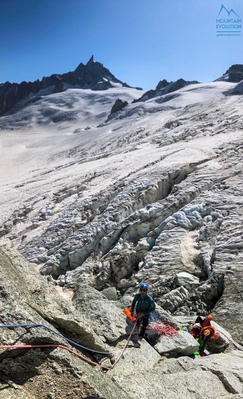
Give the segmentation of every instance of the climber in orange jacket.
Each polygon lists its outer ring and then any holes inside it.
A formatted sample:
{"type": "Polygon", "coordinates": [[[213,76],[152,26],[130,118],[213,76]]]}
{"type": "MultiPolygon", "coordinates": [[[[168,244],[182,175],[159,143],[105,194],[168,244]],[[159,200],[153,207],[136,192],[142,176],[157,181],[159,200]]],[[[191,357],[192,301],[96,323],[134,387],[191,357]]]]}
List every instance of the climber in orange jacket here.
{"type": "Polygon", "coordinates": [[[200,334],[201,342],[199,350],[200,355],[202,356],[204,352],[206,346],[211,339],[216,339],[220,336],[219,335],[216,331],[215,327],[211,325],[209,326],[205,326],[201,328],[200,334]]]}
{"type": "Polygon", "coordinates": [[[199,338],[200,336],[201,329],[204,327],[208,327],[211,326],[211,321],[213,320],[213,316],[211,315],[209,315],[204,318],[200,317],[202,316],[197,316],[196,320],[195,321],[193,325],[192,323],[192,328],[190,329],[190,333],[192,334],[194,338],[199,338]]]}

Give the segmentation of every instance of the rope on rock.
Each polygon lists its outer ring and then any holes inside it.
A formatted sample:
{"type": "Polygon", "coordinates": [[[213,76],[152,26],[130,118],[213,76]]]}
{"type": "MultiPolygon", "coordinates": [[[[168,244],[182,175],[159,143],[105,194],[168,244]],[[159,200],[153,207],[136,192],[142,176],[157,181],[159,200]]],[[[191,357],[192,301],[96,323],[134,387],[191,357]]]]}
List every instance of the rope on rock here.
{"type": "Polygon", "coordinates": [[[124,346],[122,350],[113,364],[111,368],[115,368],[114,367],[118,362],[122,356],[125,351],[125,350],[127,347],[129,342],[136,327],[136,325],[135,323],[130,334],[127,340],[125,345],[124,346]]]}
{"type": "Polygon", "coordinates": [[[92,348],[89,348],[77,343],[74,341],[66,337],[47,326],[43,324],[4,324],[0,325],[0,328],[18,328],[22,327],[27,328],[31,328],[42,327],[48,330],[57,335],[68,342],[74,345],[83,349],[94,353],[103,354],[111,354],[114,352],[103,352],[91,349],[92,348]]]}
{"type": "Polygon", "coordinates": [[[33,345],[29,344],[27,345],[0,345],[0,349],[24,349],[43,348],[47,348],[56,347],[61,348],[66,350],[85,361],[88,362],[93,365],[98,366],[104,369],[109,369],[109,367],[101,365],[98,363],[94,362],[91,360],[82,355],[63,345],[59,344],[47,344],[33,345]]]}
{"type": "MultiPolygon", "coordinates": [[[[149,330],[154,330],[160,335],[174,336],[178,334],[178,333],[177,329],[168,324],[161,322],[156,315],[156,312],[152,312],[155,313],[155,317],[153,317],[151,323],[145,328],[149,330]]],[[[131,313],[131,305],[123,310],[123,313],[134,323],[136,323],[137,319],[131,313]]]]}
{"type": "MultiPolygon", "coordinates": [[[[118,362],[122,356],[125,351],[133,333],[136,327],[136,324],[134,324],[133,328],[123,348],[120,353],[111,367],[108,367],[92,361],[84,356],[63,345],[59,344],[46,344],[34,345],[30,344],[26,345],[20,344],[22,345],[0,345],[0,349],[24,349],[43,348],[58,347],[66,350],[93,365],[101,367],[102,369],[109,370],[113,368],[118,362]]],[[[111,354],[114,352],[101,352],[90,349],[78,344],[71,340],[56,332],[47,326],[40,324],[7,324],[5,325],[0,325],[0,328],[9,328],[28,327],[32,328],[33,327],[43,327],[47,329],[70,342],[84,349],[89,350],[96,353],[103,354],[111,354]]]]}
{"type": "MultiPolygon", "coordinates": [[[[111,367],[108,367],[95,362],[76,352],[66,346],[59,344],[22,345],[0,345],[0,349],[22,349],[43,348],[58,347],[66,350],[82,359],[91,364],[103,368],[101,369],[110,370],[115,367],[115,366],[123,355],[126,349],[136,327],[138,326],[134,323],[133,327],[127,340],[123,348],[111,367]]],[[[0,328],[33,328],[42,327],[48,330],[62,338],[70,343],[90,352],[101,354],[113,354],[113,352],[105,352],[97,351],[79,344],[72,340],[66,337],[47,326],[43,324],[5,324],[0,326],[0,328]]],[[[163,334],[169,336],[173,336],[177,334],[177,330],[173,327],[167,324],[161,323],[153,325],[147,326],[147,329],[153,330],[157,331],[159,335],[163,334]]]]}
{"type": "MultiPolygon", "coordinates": [[[[98,366],[106,370],[109,370],[115,366],[122,356],[130,340],[136,326],[136,324],[134,324],[133,328],[123,348],[120,353],[111,367],[108,367],[92,361],[69,348],[63,345],[59,344],[50,344],[30,345],[32,344],[26,345],[0,345],[0,349],[26,349],[39,348],[58,347],[67,350],[71,353],[88,362],[93,365],[98,366]]],[[[101,354],[111,354],[114,352],[102,352],[90,349],[75,342],[58,333],[47,326],[42,324],[6,324],[4,325],[0,325],[0,328],[17,328],[21,327],[30,328],[39,327],[43,327],[52,332],[71,343],[80,347],[83,349],[96,353],[101,354]]]]}
{"type": "Polygon", "coordinates": [[[158,323],[154,325],[152,324],[148,326],[147,327],[148,330],[153,330],[157,332],[158,332],[159,335],[174,336],[178,334],[178,332],[175,328],[168,324],[162,323],[158,323]]]}

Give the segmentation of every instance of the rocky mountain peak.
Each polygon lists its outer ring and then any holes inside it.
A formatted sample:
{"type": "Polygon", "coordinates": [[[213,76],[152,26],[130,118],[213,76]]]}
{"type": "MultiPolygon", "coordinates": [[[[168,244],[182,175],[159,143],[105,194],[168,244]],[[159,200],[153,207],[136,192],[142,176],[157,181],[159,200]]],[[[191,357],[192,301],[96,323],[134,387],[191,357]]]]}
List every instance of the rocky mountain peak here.
{"type": "Polygon", "coordinates": [[[146,101],[149,99],[168,94],[176,91],[188,85],[198,83],[200,82],[195,81],[185,81],[185,80],[181,78],[177,80],[169,82],[168,81],[164,79],[158,83],[155,90],[150,90],[145,93],[138,99],[133,102],[146,101]]]}
{"type": "Polygon", "coordinates": [[[226,81],[234,83],[237,83],[243,80],[243,65],[241,64],[233,64],[222,76],[215,80],[218,81],[226,81]]]}
{"type": "Polygon", "coordinates": [[[162,79],[164,80],[160,81],[156,87],[156,90],[159,90],[165,88],[169,83],[166,79],[162,79]]]}
{"type": "Polygon", "coordinates": [[[48,77],[43,77],[41,81],[37,80],[33,82],[21,82],[20,84],[7,82],[1,85],[0,86],[0,116],[10,112],[15,112],[15,106],[22,100],[26,100],[25,105],[33,101],[33,96],[38,96],[39,91],[44,89],[48,94],[61,92],[66,90],[66,88],[74,85],[84,89],[88,88],[92,90],[106,90],[112,87],[112,83],[119,83],[123,86],[130,87],[126,84],[119,80],[106,68],[100,63],[94,61],[94,57],[93,54],[85,66],[81,62],[74,71],[62,74],[53,74],[48,77]]]}
{"type": "Polygon", "coordinates": [[[116,78],[108,69],[104,67],[102,63],[96,62],[95,63],[93,54],[86,65],[80,63],[78,67],[75,69],[74,74],[76,84],[80,85],[80,87],[85,88],[89,87],[94,90],[105,90],[112,87],[112,83],[119,83],[125,86],[125,84],[116,78]]]}
{"type": "Polygon", "coordinates": [[[229,76],[228,80],[231,82],[236,82],[236,83],[242,80],[243,80],[243,65],[241,64],[235,64],[231,66],[226,72],[229,76]]]}
{"type": "Polygon", "coordinates": [[[91,65],[94,63],[94,56],[92,55],[90,59],[87,63],[86,66],[91,65]]]}

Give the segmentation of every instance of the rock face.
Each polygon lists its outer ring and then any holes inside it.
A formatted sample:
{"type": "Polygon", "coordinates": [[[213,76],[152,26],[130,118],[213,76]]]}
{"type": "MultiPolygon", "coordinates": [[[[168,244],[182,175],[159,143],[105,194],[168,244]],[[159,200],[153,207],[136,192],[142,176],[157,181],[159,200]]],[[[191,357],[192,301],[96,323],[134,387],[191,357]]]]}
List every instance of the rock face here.
{"type": "Polygon", "coordinates": [[[128,105],[128,102],[126,101],[122,101],[121,99],[117,99],[113,106],[112,105],[111,114],[112,114],[117,112],[121,110],[127,105],[128,105]]]}
{"type": "Polygon", "coordinates": [[[226,72],[226,73],[228,76],[228,80],[231,82],[236,82],[236,83],[241,81],[242,79],[243,81],[243,65],[239,64],[234,64],[236,65],[232,65],[226,72]]]}
{"type": "MultiPolygon", "coordinates": [[[[22,258],[14,251],[0,249],[0,294],[1,298],[0,319],[1,339],[0,352],[0,371],[1,397],[5,399],[16,398],[44,399],[53,398],[81,398],[96,397],[110,399],[148,397],[148,392],[152,392],[154,398],[174,398],[179,390],[180,397],[186,399],[201,395],[206,398],[216,397],[239,398],[242,392],[243,352],[235,349],[225,354],[216,354],[202,358],[191,358],[184,355],[190,355],[198,348],[197,343],[188,332],[180,331],[173,337],[162,337],[154,348],[144,340],[140,341],[134,336],[127,342],[128,335],[132,327],[126,320],[118,301],[110,301],[101,293],[90,287],[82,285],[75,293],[72,300],[67,295],[67,291],[57,291],[55,286],[42,277],[22,258]],[[3,345],[13,345],[9,349],[3,345]],[[97,366],[100,363],[106,370],[97,366]],[[203,384],[197,383],[204,380],[203,384]]],[[[162,310],[162,315],[172,323],[173,319],[162,310]]]]}
{"type": "MultiPolygon", "coordinates": [[[[196,81],[185,81],[185,80],[181,78],[174,82],[167,82],[164,78],[164,80],[159,82],[155,90],[150,90],[145,93],[137,100],[135,100],[135,102],[140,101],[146,101],[149,99],[162,96],[176,91],[188,85],[199,83],[196,81]]],[[[166,97],[162,100],[166,101],[166,97]]]]}
{"type": "Polygon", "coordinates": [[[243,80],[243,65],[241,64],[234,64],[219,78],[216,80],[221,81],[226,81],[230,82],[237,83],[243,80]]]}
{"type": "Polygon", "coordinates": [[[232,95],[242,95],[243,93],[243,80],[241,81],[234,87],[230,93],[232,95]]]}
{"type": "MultiPolygon", "coordinates": [[[[84,346],[97,351],[106,352],[111,350],[94,331],[82,314],[77,311],[72,304],[60,296],[53,286],[49,284],[30,268],[27,263],[16,254],[0,250],[1,283],[1,306],[0,313],[1,325],[11,324],[41,324],[41,327],[31,328],[25,327],[1,329],[1,345],[9,345],[14,343],[19,345],[50,344],[60,343],[71,348],[65,340],[56,335],[60,333],[84,346]]],[[[1,350],[1,379],[1,396],[7,399],[12,397],[43,398],[57,397],[62,398],[72,397],[77,398],[98,394],[99,384],[104,396],[116,398],[125,396],[121,389],[110,381],[108,387],[104,386],[103,371],[97,372],[93,366],[61,348],[45,348],[25,349],[17,348],[1,350]]],[[[86,354],[89,359],[94,360],[90,356],[86,354]]]]}

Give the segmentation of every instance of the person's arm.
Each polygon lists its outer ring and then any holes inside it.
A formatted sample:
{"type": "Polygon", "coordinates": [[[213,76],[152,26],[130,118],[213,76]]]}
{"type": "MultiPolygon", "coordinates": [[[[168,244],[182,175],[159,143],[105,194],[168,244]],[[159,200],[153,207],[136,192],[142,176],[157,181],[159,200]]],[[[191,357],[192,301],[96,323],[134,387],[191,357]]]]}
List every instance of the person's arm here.
{"type": "Polygon", "coordinates": [[[134,311],[137,300],[137,295],[135,295],[131,305],[131,313],[135,312],[134,311]]]}

